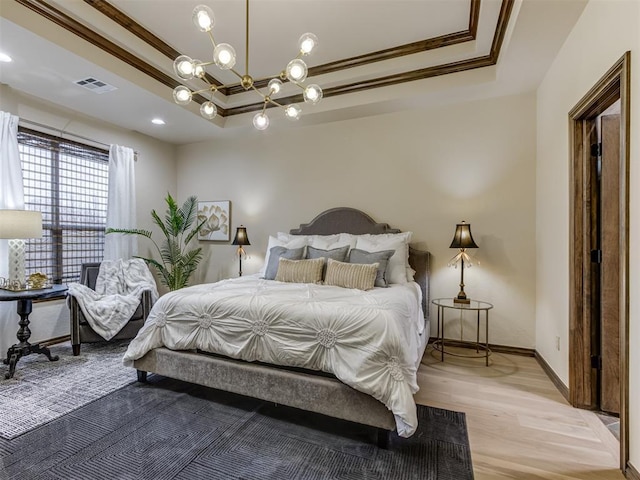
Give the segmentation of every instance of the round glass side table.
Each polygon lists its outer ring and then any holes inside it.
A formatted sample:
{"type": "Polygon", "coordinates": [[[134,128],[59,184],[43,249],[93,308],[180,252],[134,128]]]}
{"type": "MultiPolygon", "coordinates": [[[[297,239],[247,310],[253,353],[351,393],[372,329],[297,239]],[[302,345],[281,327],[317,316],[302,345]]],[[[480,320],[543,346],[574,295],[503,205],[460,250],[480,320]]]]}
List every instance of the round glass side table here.
{"type": "Polygon", "coordinates": [[[441,352],[441,361],[444,361],[444,354],[463,357],[485,358],[485,365],[489,366],[489,357],[491,353],[489,346],[489,310],[493,308],[492,304],[484,301],[470,300],[469,303],[456,303],[453,298],[441,298],[432,300],[432,303],[437,306],[437,338],[432,344],[435,350],[441,352]],[[462,341],[464,340],[455,343],[462,346],[473,346],[476,350],[476,355],[468,355],[451,352],[447,352],[444,336],[445,310],[458,310],[461,316],[463,311],[473,311],[477,313],[476,342],[462,341]],[[485,330],[484,344],[480,343],[480,314],[484,310],[485,330]],[[482,349],[482,354],[479,353],[482,349]]]}

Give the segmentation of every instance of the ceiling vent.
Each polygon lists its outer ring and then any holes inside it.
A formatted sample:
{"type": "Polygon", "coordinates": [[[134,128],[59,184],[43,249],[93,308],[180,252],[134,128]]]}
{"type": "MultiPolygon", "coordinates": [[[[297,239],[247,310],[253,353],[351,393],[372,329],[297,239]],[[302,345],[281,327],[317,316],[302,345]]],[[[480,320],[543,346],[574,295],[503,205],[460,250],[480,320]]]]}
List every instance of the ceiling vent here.
{"type": "Polygon", "coordinates": [[[100,94],[116,90],[118,88],[99,80],[92,77],[88,77],[83,79],[76,81],[74,83],[95,93],[100,94]]]}

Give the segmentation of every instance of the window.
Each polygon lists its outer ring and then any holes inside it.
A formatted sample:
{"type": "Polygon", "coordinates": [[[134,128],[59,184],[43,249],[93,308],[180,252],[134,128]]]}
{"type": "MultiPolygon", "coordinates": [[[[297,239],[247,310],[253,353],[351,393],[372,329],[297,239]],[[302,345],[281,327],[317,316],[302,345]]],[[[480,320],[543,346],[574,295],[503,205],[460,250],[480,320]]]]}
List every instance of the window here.
{"type": "Polygon", "coordinates": [[[43,235],[41,239],[26,240],[25,266],[27,275],[38,271],[44,273],[55,283],[78,282],[82,263],[101,262],[103,257],[107,202],[108,180],[108,151],[23,128],[19,128],[18,139],[24,182],[25,209],[43,212],[43,235]]]}

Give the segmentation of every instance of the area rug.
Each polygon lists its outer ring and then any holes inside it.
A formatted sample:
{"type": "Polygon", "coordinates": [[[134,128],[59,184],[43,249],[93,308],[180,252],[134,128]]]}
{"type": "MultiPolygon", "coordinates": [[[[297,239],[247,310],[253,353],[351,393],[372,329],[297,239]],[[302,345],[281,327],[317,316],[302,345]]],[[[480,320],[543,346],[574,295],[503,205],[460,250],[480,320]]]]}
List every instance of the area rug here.
{"type": "Polygon", "coordinates": [[[135,369],[124,367],[121,363],[128,341],[106,343],[82,344],[80,356],[73,357],[71,346],[69,342],[49,347],[52,353],[59,356],[59,360],[51,363],[44,355],[34,354],[21,358],[17,365],[16,372],[13,378],[6,380],[3,375],[8,371],[8,367],[1,363],[0,374],[0,438],[11,439],[62,416],[131,383],[136,381],[135,369]]]}
{"type": "Polygon", "coordinates": [[[463,480],[474,479],[464,413],[419,406],[419,429],[409,440],[392,435],[387,451],[375,445],[376,431],[371,428],[253,399],[151,375],[148,384],[132,384],[10,441],[0,439],[0,478],[30,479],[35,478],[82,480],[188,479],[211,480],[354,480],[361,479],[394,480],[463,480]]]}

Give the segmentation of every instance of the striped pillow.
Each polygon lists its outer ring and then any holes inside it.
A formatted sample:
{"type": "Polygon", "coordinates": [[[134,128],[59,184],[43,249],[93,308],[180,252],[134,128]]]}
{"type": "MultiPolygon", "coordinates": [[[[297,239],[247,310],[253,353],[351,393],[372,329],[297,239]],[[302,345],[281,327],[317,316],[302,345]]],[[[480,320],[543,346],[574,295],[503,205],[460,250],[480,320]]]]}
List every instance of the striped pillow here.
{"type": "Polygon", "coordinates": [[[324,264],[324,258],[301,260],[292,260],[284,258],[280,258],[277,273],[275,277],[276,281],[295,283],[321,283],[324,264]]]}
{"type": "Polygon", "coordinates": [[[362,290],[368,290],[373,288],[375,284],[379,263],[365,264],[352,264],[337,261],[329,258],[325,278],[325,285],[329,285],[362,290]]]}

